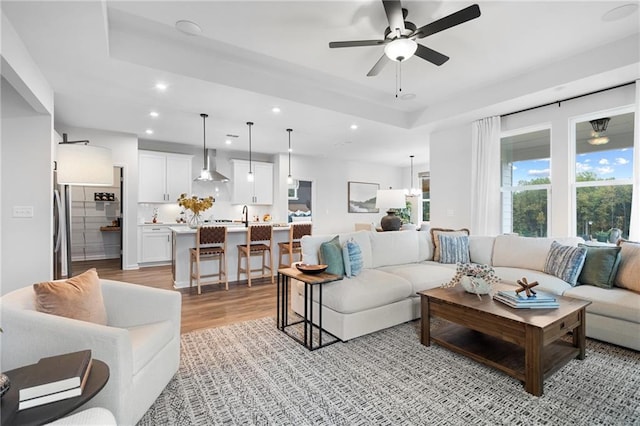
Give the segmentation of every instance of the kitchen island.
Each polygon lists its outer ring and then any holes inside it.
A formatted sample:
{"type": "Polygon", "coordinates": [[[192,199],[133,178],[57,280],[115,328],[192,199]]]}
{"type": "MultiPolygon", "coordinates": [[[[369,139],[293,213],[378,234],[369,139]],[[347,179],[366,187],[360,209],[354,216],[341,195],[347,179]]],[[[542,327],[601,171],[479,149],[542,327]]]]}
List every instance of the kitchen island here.
{"type": "MultiPolygon", "coordinates": [[[[172,234],[172,272],[175,288],[189,288],[190,254],[189,250],[196,247],[196,229],[182,226],[170,227],[172,234]]],[[[226,260],[227,264],[228,282],[238,281],[237,272],[238,250],[236,246],[246,244],[248,228],[241,224],[239,225],[227,225],[227,253],[226,260]]],[[[278,268],[278,242],[288,242],[289,230],[289,225],[279,226],[274,225],[273,229],[272,260],[274,277],[278,268]]],[[[206,275],[217,272],[217,262],[203,262],[201,266],[201,274],[206,275]]],[[[253,258],[252,268],[257,268],[260,259],[253,258]]],[[[246,276],[242,275],[242,280],[246,280],[246,276]]]]}

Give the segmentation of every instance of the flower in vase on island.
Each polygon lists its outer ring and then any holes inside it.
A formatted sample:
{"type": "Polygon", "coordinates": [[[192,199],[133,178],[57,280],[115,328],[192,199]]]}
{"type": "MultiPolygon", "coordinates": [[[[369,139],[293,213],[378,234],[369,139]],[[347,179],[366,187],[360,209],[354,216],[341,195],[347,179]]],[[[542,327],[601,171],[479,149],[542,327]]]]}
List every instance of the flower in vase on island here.
{"type": "Polygon", "coordinates": [[[193,213],[191,217],[189,217],[188,222],[189,226],[196,227],[202,225],[203,221],[201,214],[204,211],[212,207],[215,200],[212,196],[204,198],[200,198],[195,195],[188,197],[186,193],[182,193],[177,201],[178,201],[179,206],[191,211],[193,213]]]}

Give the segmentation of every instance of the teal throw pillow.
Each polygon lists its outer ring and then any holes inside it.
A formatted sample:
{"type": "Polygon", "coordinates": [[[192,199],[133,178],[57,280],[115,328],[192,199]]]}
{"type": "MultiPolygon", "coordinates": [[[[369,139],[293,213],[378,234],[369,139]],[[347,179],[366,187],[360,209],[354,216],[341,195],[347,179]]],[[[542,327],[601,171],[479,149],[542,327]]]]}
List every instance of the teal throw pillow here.
{"type": "Polygon", "coordinates": [[[565,246],[553,241],[545,263],[544,272],[555,276],[570,284],[572,286],[576,286],[578,278],[585,262],[587,251],[586,247],[581,247],[565,246]]]}
{"type": "Polygon", "coordinates": [[[332,240],[322,243],[320,247],[320,261],[328,266],[325,272],[341,276],[344,276],[345,271],[342,250],[338,236],[335,236],[332,240]]]}
{"type": "Polygon", "coordinates": [[[348,277],[353,277],[359,275],[362,270],[363,266],[363,258],[361,248],[352,238],[344,243],[343,248],[343,255],[345,274],[348,277]]]}
{"type": "Polygon", "coordinates": [[[448,264],[463,263],[470,263],[469,246],[469,237],[466,235],[455,235],[440,233],[438,236],[440,248],[440,263],[448,264]]]}
{"type": "Polygon", "coordinates": [[[610,247],[612,246],[593,246],[582,244],[577,246],[586,248],[587,252],[583,268],[578,278],[578,283],[584,285],[590,285],[605,288],[613,288],[614,284],[614,279],[616,275],[620,261],[620,246],[610,247]]]}

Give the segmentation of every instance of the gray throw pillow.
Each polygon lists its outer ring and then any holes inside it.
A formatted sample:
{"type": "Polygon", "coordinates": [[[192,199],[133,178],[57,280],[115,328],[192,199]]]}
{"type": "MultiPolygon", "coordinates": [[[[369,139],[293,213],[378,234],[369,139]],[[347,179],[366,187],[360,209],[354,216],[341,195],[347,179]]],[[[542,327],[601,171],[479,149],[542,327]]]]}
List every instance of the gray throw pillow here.
{"type": "Polygon", "coordinates": [[[555,276],[567,282],[572,286],[576,285],[578,277],[583,267],[588,249],[584,247],[565,246],[553,241],[545,263],[544,272],[555,276]]]}
{"type": "Polygon", "coordinates": [[[440,234],[438,235],[440,250],[440,257],[439,262],[444,264],[465,263],[470,263],[469,244],[469,237],[465,235],[458,235],[440,234]]]}
{"type": "Polygon", "coordinates": [[[578,283],[584,285],[590,285],[605,288],[613,288],[614,281],[620,260],[619,254],[622,247],[617,246],[613,247],[607,246],[591,246],[579,243],[578,247],[585,247],[587,251],[584,265],[578,279],[578,283]]]}

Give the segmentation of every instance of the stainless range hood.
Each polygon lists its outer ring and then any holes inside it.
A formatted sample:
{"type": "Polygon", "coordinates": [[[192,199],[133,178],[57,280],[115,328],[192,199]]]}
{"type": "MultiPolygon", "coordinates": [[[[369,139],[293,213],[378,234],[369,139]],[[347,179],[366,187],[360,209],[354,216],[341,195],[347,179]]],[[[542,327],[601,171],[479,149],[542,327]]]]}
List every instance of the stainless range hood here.
{"type": "Polygon", "coordinates": [[[216,168],[216,149],[205,149],[205,161],[206,167],[202,169],[200,176],[194,179],[194,181],[207,182],[229,182],[230,179],[215,170],[216,168]]]}

